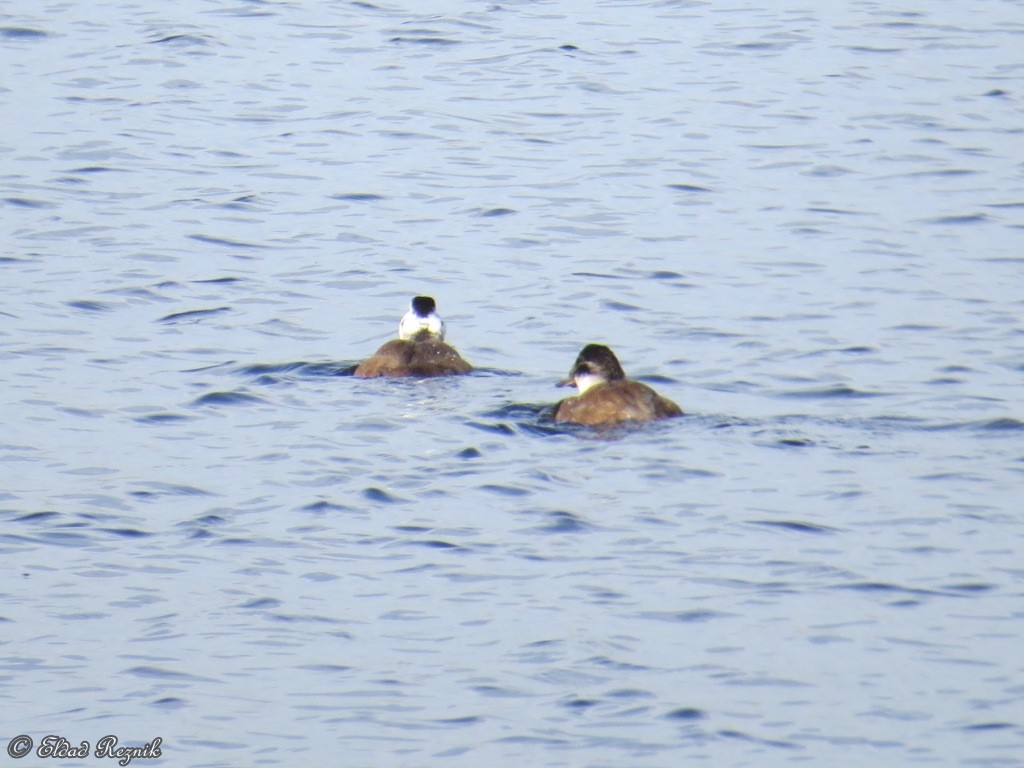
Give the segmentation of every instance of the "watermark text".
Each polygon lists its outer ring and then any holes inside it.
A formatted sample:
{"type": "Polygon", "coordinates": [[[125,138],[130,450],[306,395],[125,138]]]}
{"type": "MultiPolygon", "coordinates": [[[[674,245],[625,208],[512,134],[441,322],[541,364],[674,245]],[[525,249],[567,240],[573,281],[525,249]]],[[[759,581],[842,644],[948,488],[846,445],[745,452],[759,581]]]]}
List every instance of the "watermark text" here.
{"type": "Polygon", "coordinates": [[[42,738],[37,746],[31,737],[23,734],[14,737],[8,743],[7,752],[10,757],[17,759],[32,755],[38,758],[52,758],[64,760],[75,759],[80,760],[90,757],[116,760],[119,766],[129,766],[133,760],[159,759],[162,755],[161,750],[162,738],[158,737],[142,746],[120,746],[118,737],[114,735],[103,736],[93,746],[87,741],[82,741],[76,745],[62,736],[48,735],[42,738]]]}

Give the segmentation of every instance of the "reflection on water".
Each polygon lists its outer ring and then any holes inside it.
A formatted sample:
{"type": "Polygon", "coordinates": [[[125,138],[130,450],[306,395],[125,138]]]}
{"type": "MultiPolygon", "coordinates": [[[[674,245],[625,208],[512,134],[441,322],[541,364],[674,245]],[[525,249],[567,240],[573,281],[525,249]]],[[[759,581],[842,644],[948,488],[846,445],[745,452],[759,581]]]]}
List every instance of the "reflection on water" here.
{"type": "Polygon", "coordinates": [[[548,5],[460,3],[427,13],[408,4],[192,3],[144,10],[103,3],[59,12],[19,0],[0,11],[0,55],[7,70],[0,137],[5,289],[0,346],[4,375],[2,523],[5,706],[10,733],[142,745],[156,737],[175,766],[338,762],[368,765],[936,764],[1022,766],[1019,485],[1024,464],[1019,230],[1024,226],[1016,88],[1021,32],[1008,4],[903,10],[864,5],[783,10],[683,2],[597,5],[581,16],[548,5]],[[586,342],[612,345],[628,372],[683,406],[683,420],[601,430],[553,424],[554,385],[586,342]],[[419,292],[443,302],[450,341],[480,368],[454,380],[363,381],[350,376],[419,292]]]}

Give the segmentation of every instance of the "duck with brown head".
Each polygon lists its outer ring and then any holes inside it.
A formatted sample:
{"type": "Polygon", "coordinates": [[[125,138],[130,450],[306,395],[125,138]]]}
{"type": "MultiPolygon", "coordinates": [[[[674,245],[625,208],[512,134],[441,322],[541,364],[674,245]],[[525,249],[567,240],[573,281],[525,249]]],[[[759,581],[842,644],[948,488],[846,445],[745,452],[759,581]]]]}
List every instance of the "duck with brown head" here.
{"type": "Polygon", "coordinates": [[[606,345],[588,344],[579,354],[567,379],[559,382],[557,386],[576,386],[580,394],[560,401],[555,408],[553,417],[556,422],[567,422],[589,425],[612,424],[630,421],[644,421],[681,416],[683,412],[675,403],[661,396],[647,384],[627,379],[615,354],[606,345]]]}
{"type": "Polygon", "coordinates": [[[354,371],[354,376],[362,378],[391,377],[432,377],[462,374],[472,370],[472,366],[465,361],[454,348],[444,342],[446,325],[437,312],[434,299],[426,296],[418,296],[412,299],[410,308],[399,323],[399,338],[388,342],[379,348],[375,354],[361,363],[354,371]]]}

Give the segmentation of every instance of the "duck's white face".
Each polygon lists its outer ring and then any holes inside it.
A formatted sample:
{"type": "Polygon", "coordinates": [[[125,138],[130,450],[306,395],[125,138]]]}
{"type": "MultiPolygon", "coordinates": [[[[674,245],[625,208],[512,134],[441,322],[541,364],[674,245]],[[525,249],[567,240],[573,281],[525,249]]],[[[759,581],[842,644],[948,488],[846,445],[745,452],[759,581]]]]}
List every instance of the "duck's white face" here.
{"type": "Polygon", "coordinates": [[[574,383],[581,395],[593,386],[605,382],[605,378],[602,376],[589,371],[580,371],[574,377],[574,383]]]}
{"type": "Polygon", "coordinates": [[[399,328],[399,339],[410,340],[423,330],[429,331],[431,335],[443,341],[445,334],[445,324],[435,310],[424,316],[420,316],[411,308],[401,320],[399,328]]]}

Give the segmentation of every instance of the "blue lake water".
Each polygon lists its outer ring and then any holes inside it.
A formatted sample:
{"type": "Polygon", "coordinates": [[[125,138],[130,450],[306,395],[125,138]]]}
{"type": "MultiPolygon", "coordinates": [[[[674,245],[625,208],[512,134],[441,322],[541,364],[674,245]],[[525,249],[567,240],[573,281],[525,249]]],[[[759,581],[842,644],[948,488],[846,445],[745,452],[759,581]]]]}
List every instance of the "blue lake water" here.
{"type": "Polygon", "coordinates": [[[1024,766],[1024,290],[1024,6],[1019,2],[897,4],[829,2],[772,8],[749,2],[447,3],[308,2],[48,3],[8,0],[0,11],[0,216],[2,423],[0,442],[0,735],[142,744],[162,738],[162,766],[517,766],[1024,766]],[[552,425],[545,409],[566,392],[553,388],[586,342],[610,344],[626,369],[684,407],[685,419],[601,433],[552,425]],[[355,379],[347,373],[394,333],[412,295],[435,295],[452,343],[479,370],[459,379],[406,382],[355,379]]]}

